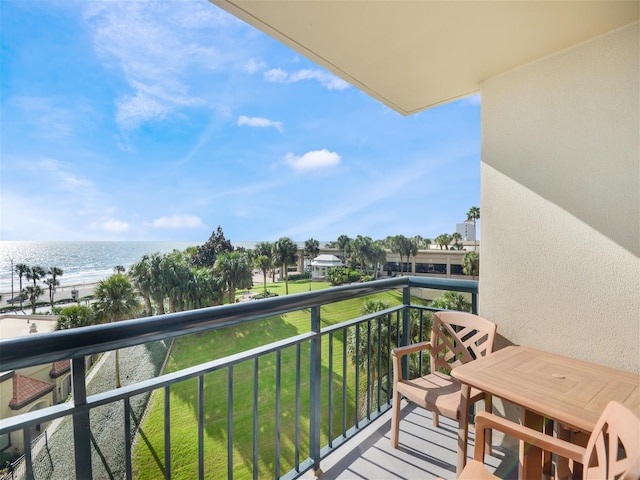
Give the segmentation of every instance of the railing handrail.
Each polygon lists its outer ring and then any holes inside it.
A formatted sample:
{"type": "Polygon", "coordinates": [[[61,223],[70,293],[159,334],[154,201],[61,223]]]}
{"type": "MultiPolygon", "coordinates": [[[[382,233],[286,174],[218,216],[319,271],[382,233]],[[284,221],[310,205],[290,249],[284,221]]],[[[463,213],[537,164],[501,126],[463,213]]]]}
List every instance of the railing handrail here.
{"type": "Polygon", "coordinates": [[[423,277],[400,276],[392,278],[348,285],[249,302],[218,306],[118,322],[0,340],[0,371],[6,371],[109,351],[201,332],[252,321],[274,315],[325,304],[332,303],[403,287],[413,287],[477,293],[477,281],[423,277]]]}

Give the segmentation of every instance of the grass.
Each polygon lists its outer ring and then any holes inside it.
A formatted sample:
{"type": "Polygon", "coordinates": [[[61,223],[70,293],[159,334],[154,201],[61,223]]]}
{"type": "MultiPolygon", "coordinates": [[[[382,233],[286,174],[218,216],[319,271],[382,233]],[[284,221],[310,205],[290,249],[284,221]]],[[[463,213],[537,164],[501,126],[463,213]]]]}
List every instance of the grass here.
{"type": "MultiPolygon", "coordinates": [[[[308,309],[222,329],[177,339],[165,373],[172,372],[263,345],[310,330],[310,314],[308,309]]],[[[170,392],[171,470],[173,479],[189,479],[198,477],[198,444],[197,383],[195,379],[172,385],[170,392]]],[[[204,377],[204,466],[206,478],[227,476],[227,447],[229,431],[227,419],[228,369],[208,374],[204,377]]],[[[233,460],[234,478],[253,478],[253,428],[254,362],[249,361],[233,367],[233,460]]],[[[277,357],[274,353],[260,357],[258,364],[258,430],[257,439],[259,455],[257,466],[259,478],[274,477],[276,452],[276,370],[277,357]]],[[[134,478],[153,479],[163,476],[164,468],[164,390],[158,390],[152,397],[147,415],[142,425],[141,436],[133,452],[134,478]]],[[[296,384],[295,380],[296,348],[292,347],[281,352],[280,476],[294,467],[296,420],[295,416],[296,384]]],[[[333,438],[342,430],[342,392],[343,380],[347,386],[347,408],[348,428],[355,422],[355,367],[348,361],[347,379],[342,379],[342,335],[337,333],[334,337],[333,360],[333,438]]],[[[309,344],[300,347],[301,378],[300,393],[301,414],[300,433],[300,461],[309,456],[309,399],[310,395],[309,364],[309,344]]],[[[321,307],[321,321],[324,326],[359,316],[364,297],[321,307]]],[[[328,441],[328,388],[329,350],[325,340],[322,351],[322,446],[328,441]]],[[[401,293],[392,291],[375,295],[391,305],[401,304],[401,293]]],[[[308,291],[309,281],[289,281],[289,294],[308,291]]],[[[285,284],[267,284],[270,292],[284,295],[285,284]]],[[[312,290],[327,288],[327,283],[311,282],[312,290]]],[[[262,292],[262,283],[252,289],[262,292]]]]}

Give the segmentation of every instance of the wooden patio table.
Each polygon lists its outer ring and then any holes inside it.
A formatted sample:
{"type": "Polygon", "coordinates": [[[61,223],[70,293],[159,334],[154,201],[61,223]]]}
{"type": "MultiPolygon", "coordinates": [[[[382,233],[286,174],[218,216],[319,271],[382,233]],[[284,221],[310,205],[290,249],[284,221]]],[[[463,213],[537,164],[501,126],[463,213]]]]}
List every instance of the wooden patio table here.
{"type": "MultiPolygon", "coordinates": [[[[590,433],[608,402],[614,400],[620,402],[640,417],[640,376],[633,373],[523,346],[510,346],[486,356],[453,369],[451,375],[462,382],[462,400],[461,411],[468,411],[467,398],[471,386],[520,406],[524,409],[524,424],[542,431],[544,419],[551,419],[570,429],[590,433]]],[[[520,442],[519,478],[534,479],[542,477],[542,451],[520,442]]],[[[460,473],[466,460],[458,455],[457,473],[460,473]]],[[[461,440],[463,432],[459,431],[459,445],[461,440]]],[[[460,422],[462,429],[467,422],[460,422]]]]}

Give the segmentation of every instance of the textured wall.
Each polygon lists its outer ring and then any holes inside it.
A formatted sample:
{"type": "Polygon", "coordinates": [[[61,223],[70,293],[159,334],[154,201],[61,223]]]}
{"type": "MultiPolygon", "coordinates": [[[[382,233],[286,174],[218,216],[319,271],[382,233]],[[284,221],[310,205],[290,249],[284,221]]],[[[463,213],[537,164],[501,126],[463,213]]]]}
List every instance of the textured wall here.
{"type": "Polygon", "coordinates": [[[508,341],[558,352],[631,371],[640,372],[640,111],[639,29],[637,23],[486,81],[482,88],[481,258],[480,313],[498,323],[498,331],[508,341]]]}

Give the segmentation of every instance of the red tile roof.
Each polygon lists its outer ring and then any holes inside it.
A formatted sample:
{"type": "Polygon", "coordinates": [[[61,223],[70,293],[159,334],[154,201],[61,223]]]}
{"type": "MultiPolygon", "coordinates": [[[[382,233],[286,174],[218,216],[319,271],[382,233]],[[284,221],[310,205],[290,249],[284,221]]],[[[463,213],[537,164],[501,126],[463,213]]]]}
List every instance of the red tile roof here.
{"type": "Polygon", "coordinates": [[[30,377],[18,374],[15,374],[13,378],[13,397],[9,405],[11,409],[16,410],[23,408],[26,405],[43,396],[53,390],[55,385],[51,383],[46,382],[30,377]]]}
{"type": "Polygon", "coordinates": [[[51,378],[56,378],[70,370],[70,360],[65,360],[59,361],[53,363],[50,373],[51,378]]]}

